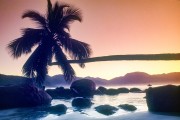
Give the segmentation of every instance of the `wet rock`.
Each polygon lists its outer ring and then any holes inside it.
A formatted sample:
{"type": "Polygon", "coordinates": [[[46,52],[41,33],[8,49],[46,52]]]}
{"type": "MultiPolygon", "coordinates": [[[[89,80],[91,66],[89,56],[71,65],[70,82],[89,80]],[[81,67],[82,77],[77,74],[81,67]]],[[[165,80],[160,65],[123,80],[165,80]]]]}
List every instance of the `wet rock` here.
{"type": "Polygon", "coordinates": [[[119,88],[117,89],[119,93],[129,93],[129,89],[125,88],[119,88]]]}
{"type": "Polygon", "coordinates": [[[60,93],[62,91],[66,89],[63,87],[57,87],[55,90],[60,93]]]}
{"type": "Polygon", "coordinates": [[[96,88],[96,84],[91,80],[85,79],[81,79],[83,80],[78,80],[73,82],[70,87],[71,91],[73,92],[73,96],[76,97],[92,97],[94,94],[94,92],[96,88]]]}
{"type": "Polygon", "coordinates": [[[141,93],[143,91],[141,89],[137,88],[132,88],[128,91],[130,92],[137,93],[141,93]]]}
{"type": "Polygon", "coordinates": [[[146,94],[146,98],[147,104],[149,111],[156,112],[163,112],[174,113],[172,112],[180,113],[180,86],[168,85],[166,86],[156,87],[147,89],[146,94]]]}
{"type": "Polygon", "coordinates": [[[100,86],[100,88],[99,86],[95,93],[99,95],[107,94],[106,93],[107,89],[104,87],[100,86]]]}
{"type": "Polygon", "coordinates": [[[75,98],[74,100],[73,98],[72,105],[73,107],[82,108],[87,108],[91,106],[92,104],[91,100],[87,98],[75,98]]]}
{"type": "Polygon", "coordinates": [[[118,109],[116,107],[108,105],[102,105],[95,107],[95,110],[100,113],[106,115],[111,115],[115,113],[118,109]]]}
{"type": "Polygon", "coordinates": [[[48,94],[43,90],[39,89],[32,85],[24,84],[18,84],[20,85],[8,86],[4,87],[0,87],[0,109],[23,107],[32,107],[42,105],[46,105],[50,104],[52,99],[50,95],[48,94]]]}
{"type": "Polygon", "coordinates": [[[60,93],[59,91],[59,95],[63,98],[67,99],[71,99],[73,96],[73,94],[71,90],[69,89],[66,89],[62,90],[60,93]]]}
{"type": "Polygon", "coordinates": [[[133,105],[126,104],[122,104],[117,107],[119,107],[124,110],[129,111],[134,111],[138,109],[133,105]]]}
{"type": "Polygon", "coordinates": [[[64,104],[60,104],[58,105],[49,107],[48,112],[52,114],[58,114],[56,115],[66,114],[67,108],[64,104]]]}
{"type": "Polygon", "coordinates": [[[54,90],[56,89],[47,89],[46,92],[54,99],[58,98],[57,95],[58,97],[58,93],[54,90]]]}
{"type": "Polygon", "coordinates": [[[118,95],[120,93],[129,93],[129,89],[125,88],[111,89],[113,88],[109,89],[105,89],[107,88],[101,86],[101,87],[98,88],[95,93],[97,95],[105,95],[103,94],[110,95],[118,95]]]}
{"type": "Polygon", "coordinates": [[[105,93],[108,95],[118,95],[119,93],[120,92],[116,89],[108,89],[108,91],[107,89],[105,93]]]}
{"type": "Polygon", "coordinates": [[[73,97],[73,94],[71,90],[70,89],[66,89],[63,87],[59,87],[55,89],[47,89],[46,92],[54,99],[69,99],[73,97]]]}

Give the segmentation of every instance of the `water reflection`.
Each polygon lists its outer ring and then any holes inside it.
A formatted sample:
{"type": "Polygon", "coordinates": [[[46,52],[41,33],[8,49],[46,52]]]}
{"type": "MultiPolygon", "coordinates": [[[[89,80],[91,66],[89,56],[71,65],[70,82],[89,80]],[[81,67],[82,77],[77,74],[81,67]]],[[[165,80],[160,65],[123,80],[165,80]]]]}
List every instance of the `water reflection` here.
{"type": "MultiPolygon", "coordinates": [[[[108,104],[116,107],[121,104],[129,104],[133,105],[137,107],[137,109],[135,112],[143,111],[147,111],[146,99],[144,99],[145,93],[128,93],[126,94],[121,94],[112,96],[104,95],[96,95],[92,98],[92,102],[95,103],[89,108],[83,109],[79,109],[72,107],[71,103],[72,101],[72,99],[64,100],[53,100],[51,104],[54,106],[59,104],[63,104],[67,106],[68,109],[67,110],[66,114],[60,115],[61,117],[65,116],[67,118],[72,116],[73,114],[87,116],[95,118],[103,118],[108,117],[95,111],[94,107],[101,105],[108,104]]],[[[27,120],[40,120],[38,119],[45,120],[49,120],[58,118],[59,116],[55,114],[48,112],[47,107],[46,105],[46,107],[42,107],[26,108],[11,109],[5,110],[0,110],[0,118],[6,120],[4,119],[27,120]]],[[[117,112],[111,116],[116,116],[125,114],[130,113],[130,112],[120,109],[117,112]]]]}

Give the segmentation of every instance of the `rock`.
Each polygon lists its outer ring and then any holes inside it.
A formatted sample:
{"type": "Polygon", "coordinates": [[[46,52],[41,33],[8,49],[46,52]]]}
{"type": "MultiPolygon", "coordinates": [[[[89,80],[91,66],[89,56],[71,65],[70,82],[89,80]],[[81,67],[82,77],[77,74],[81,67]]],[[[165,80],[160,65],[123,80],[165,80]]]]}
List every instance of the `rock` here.
{"type": "Polygon", "coordinates": [[[118,95],[120,93],[129,93],[129,89],[125,88],[111,89],[105,89],[107,88],[100,86],[102,87],[100,87],[96,90],[95,94],[100,95],[106,94],[109,95],[118,95]]]}
{"type": "Polygon", "coordinates": [[[71,99],[73,96],[73,94],[71,90],[69,89],[63,89],[63,90],[58,92],[58,93],[61,99],[62,98],[67,99],[71,99]]]}
{"type": "Polygon", "coordinates": [[[106,94],[107,89],[104,87],[101,86],[97,88],[99,89],[96,90],[96,94],[101,94],[99,95],[103,94],[106,94]]]}
{"type": "Polygon", "coordinates": [[[94,92],[96,88],[96,84],[91,80],[85,79],[81,79],[83,80],[78,80],[73,82],[70,87],[71,91],[73,92],[73,96],[76,97],[92,97],[94,94],[94,92]]]}
{"type": "Polygon", "coordinates": [[[119,93],[129,93],[129,89],[125,88],[119,88],[117,89],[119,93]]]}
{"type": "Polygon", "coordinates": [[[73,107],[82,108],[87,108],[91,106],[92,104],[91,100],[87,98],[75,98],[74,100],[73,98],[72,105],[73,107]]]}
{"type": "Polygon", "coordinates": [[[64,87],[57,87],[55,90],[58,92],[60,92],[64,90],[64,87]]]}
{"type": "Polygon", "coordinates": [[[147,89],[146,94],[146,98],[147,104],[149,111],[156,112],[167,112],[171,113],[173,112],[180,113],[180,86],[168,85],[166,86],[156,87],[147,89]]]}
{"type": "Polygon", "coordinates": [[[131,88],[129,91],[129,92],[138,93],[142,92],[142,90],[138,88],[131,88]]]}
{"type": "Polygon", "coordinates": [[[46,91],[53,99],[57,99],[59,95],[58,94],[55,90],[56,89],[47,89],[46,91]]]}
{"type": "Polygon", "coordinates": [[[95,110],[100,113],[106,115],[111,115],[115,113],[118,109],[116,107],[108,105],[102,105],[95,107],[95,110]]]}
{"type": "Polygon", "coordinates": [[[100,91],[96,90],[94,91],[94,95],[102,95],[102,93],[100,91]]]}
{"type": "Polygon", "coordinates": [[[124,104],[117,106],[124,110],[129,111],[134,111],[138,109],[135,107],[135,106],[127,104],[124,104]]]}
{"type": "Polygon", "coordinates": [[[19,76],[6,75],[0,74],[0,85],[1,87],[8,86],[12,86],[26,84],[27,83],[28,84],[32,84],[33,83],[33,79],[32,78],[28,78],[19,76]]]}
{"type": "Polygon", "coordinates": [[[50,95],[48,94],[43,90],[41,90],[32,85],[24,84],[18,84],[20,85],[8,86],[4,87],[0,87],[0,109],[23,107],[32,107],[42,105],[46,105],[50,104],[52,99],[50,95]]]}
{"type": "Polygon", "coordinates": [[[58,105],[49,107],[48,112],[52,114],[59,114],[57,115],[65,114],[67,110],[67,108],[64,104],[60,104],[58,105]]]}
{"type": "Polygon", "coordinates": [[[46,92],[54,99],[69,99],[73,97],[73,94],[71,90],[69,89],[64,89],[63,87],[59,87],[55,89],[47,89],[46,92]]]}
{"type": "Polygon", "coordinates": [[[108,95],[118,95],[119,93],[120,92],[116,89],[108,89],[108,91],[107,89],[105,93],[108,95]]]}

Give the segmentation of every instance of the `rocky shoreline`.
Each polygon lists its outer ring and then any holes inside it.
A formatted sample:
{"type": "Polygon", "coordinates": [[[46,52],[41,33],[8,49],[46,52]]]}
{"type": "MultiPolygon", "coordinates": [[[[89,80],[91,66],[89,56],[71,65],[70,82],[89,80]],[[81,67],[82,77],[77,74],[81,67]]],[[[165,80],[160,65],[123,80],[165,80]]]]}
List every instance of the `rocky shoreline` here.
{"type": "MultiPolygon", "coordinates": [[[[52,106],[50,104],[52,99],[72,99],[72,107],[74,107],[80,109],[92,107],[90,106],[94,104],[91,102],[91,98],[95,95],[106,95],[111,96],[120,94],[137,93],[146,93],[146,99],[149,111],[155,112],[176,113],[180,113],[180,108],[179,110],[180,102],[180,86],[169,85],[153,88],[149,87],[148,89],[144,90],[142,90],[138,88],[130,88],[130,89],[123,87],[115,89],[110,88],[110,89],[104,88],[106,87],[101,86],[96,89],[96,85],[93,81],[86,79],[82,79],[84,80],[78,80],[71,84],[70,88],[58,87],[55,89],[51,89],[43,90],[39,89],[32,85],[24,84],[9,86],[0,87],[0,109],[4,109],[21,107],[25,107],[46,106],[43,110],[53,114],[66,114],[67,109],[68,109],[65,105],[61,104],[60,105],[52,106]]],[[[95,107],[94,110],[104,115],[111,115],[115,113],[118,109],[122,109],[126,111],[134,111],[138,108],[135,106],[128,104],[121,104],[117,106],[111,106],[107,104],[105,105],[100,105],[95,107]]]]}
{"type": "Polygon", "coordinates": [[[70,99],[76,97],[86,97],[90,98],[94,96],[95,95],[116,95],[124,93],[145,93],[145,90],[142,90],[138,88],[130,88],[130,89],[123,87],[115,89],[109,88],[111,89],[107,89],[106,87],[101,86],[96,89],[96,86],[94,82],[90,80],[86,79],[81,79],[83,80],[74,81],[70,87],[71,88],[64,88],[63,86],[55,88],[56,89],[47,89],[46,92],[54,99],[70,99]]]}

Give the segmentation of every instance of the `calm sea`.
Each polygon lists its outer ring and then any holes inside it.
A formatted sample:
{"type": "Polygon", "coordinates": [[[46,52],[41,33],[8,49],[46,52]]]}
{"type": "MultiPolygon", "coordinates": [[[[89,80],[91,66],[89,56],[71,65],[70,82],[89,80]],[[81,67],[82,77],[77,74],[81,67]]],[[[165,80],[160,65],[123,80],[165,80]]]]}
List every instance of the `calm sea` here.
{"type": "MultiPolygon", "coordinates": [[[[129,104],[133,105],[137,107],[137,110],[134,112],[148,111],[147,105],[146,104],[145,93],[127,93],[125,94],[121,94],[112,96],[104,95],[96,95],[91,99],[94,104],[89,108],[85,109],[77,109],[71,106],[72,99],[65,100],[59,99],[60,100],[57,99],[52,101],[52,106],[60,104],[65,104],[68,108],[67,113],[61,116],[66,116],[66,118],[69,116],[76,114],[81,114],[85,115],[89,117],[96,118],[103,118],[108,117],[95,111],[94,107],[101,105],[108,104],[116,107],[121,104],[129,104]]],[[[59,116],[52,114],[47,113],[49,112],[43,111],[41,107],[36,107],[34,108],[20,108],[14,109],[0,110],[0,120],[40,120],[50,120],[59,117],[59,116]]],[[[107,88],[113,88],[126,87],[128,88],[137,87],[143,90],[144,90],[149,87],[145,86],[118,86],[114,87],[112,86],[107,88]]],[[[117,116],[129,113],[129,112],[119,109],[116,113],[111,116],[117,116]]]]}

